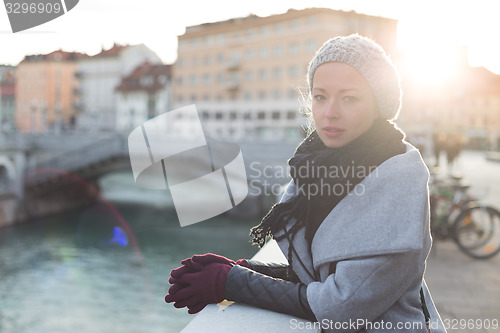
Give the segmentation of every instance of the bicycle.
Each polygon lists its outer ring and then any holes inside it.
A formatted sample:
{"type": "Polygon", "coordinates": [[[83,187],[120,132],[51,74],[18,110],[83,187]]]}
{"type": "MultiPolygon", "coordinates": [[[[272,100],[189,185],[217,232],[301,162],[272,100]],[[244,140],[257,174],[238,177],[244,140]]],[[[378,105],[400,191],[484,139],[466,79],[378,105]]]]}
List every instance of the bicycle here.
{"type": "Polygon", "coordinates": [[[447,180],[440,179],[434,174],[432,174],[430,183],[431,229],[431,234],[435,240],[453,239],[462,252],[471,257],[478,259],[485,259],[493,257],[500,252],[500,234],[496,231],[500,226],[500,212],[493,207],[482,204],[467,192],[471,185],[463,184],[460,177],[451,177],[447,180]]]}

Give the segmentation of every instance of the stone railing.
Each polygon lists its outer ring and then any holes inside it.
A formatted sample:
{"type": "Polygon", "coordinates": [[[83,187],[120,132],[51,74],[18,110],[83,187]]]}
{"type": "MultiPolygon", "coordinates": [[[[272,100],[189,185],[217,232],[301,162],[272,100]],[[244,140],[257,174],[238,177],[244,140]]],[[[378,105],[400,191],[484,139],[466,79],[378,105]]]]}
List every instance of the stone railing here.
{"type": "MultiPolygon", "coordinates": [[[[297,332],[307,331],[311,333],[320,331],[311,329],[312,323],[306,320],[287,315],[261,309],[246,305],[225,301],[216,305],[212,304],[205,307],[180,333],[197,333],[228,332],[249,333],[270,332],[274,333],[297,332]]],[[[264,262],[277,262],[286,263],[286,259],[275,241],[270,241],[252,258],[264,262]]]]}

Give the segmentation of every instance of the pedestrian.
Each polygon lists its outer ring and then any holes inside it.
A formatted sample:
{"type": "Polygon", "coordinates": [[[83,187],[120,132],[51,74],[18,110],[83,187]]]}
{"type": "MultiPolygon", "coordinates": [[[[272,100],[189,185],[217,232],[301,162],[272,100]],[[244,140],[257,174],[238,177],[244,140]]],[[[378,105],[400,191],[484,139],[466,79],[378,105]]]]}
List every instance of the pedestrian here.
{"type": "Polygon", "coordinates": [[[236,261],[213,254],[195,255],[182,261],[182,266],[173,270],[169,281],[172,285],[165,299],[178,307],[188,307],[189,314],[198,312],[210,303],[216,303],[225,299],[332,325],[320,327],[326,332],[386,332],[429,332],[446,332],[423,278],[431,243],[429,224],[428,170],[417,149],[404,140],[404,135],[392,122],[397,118],[401,103],[401,91],[399,77],[391,61],[380,46],[370,39],[357,35],[329,39],[316,53],[309,65],[308,78],[311,116],[314,126],[289,161],[291,182],[281,200],[250,233],[253,243],[263,246],[269,236],[275,239],[288,260],[288,266],[242,259],[236,261]],[[343,324],[357,322],[355,327],[343,324]]]}

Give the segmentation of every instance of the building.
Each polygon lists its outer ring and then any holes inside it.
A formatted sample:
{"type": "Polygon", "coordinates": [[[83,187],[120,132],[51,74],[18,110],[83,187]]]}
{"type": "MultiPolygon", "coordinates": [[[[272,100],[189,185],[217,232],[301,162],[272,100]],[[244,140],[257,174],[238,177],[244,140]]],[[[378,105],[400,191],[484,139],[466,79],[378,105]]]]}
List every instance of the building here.
{"type": "Polygon", "coordinates": [[[117,94],[116,98],[117,108],[116,129],[120,131],[129,131],[140,125],[147,120],[164,113],[172,110],[171,101],[171,65],[155,64],[145,61],[134,69],[129,75],[123,78],[120,84],[116,89],[117,94]]]}
{"type": "Polygon", "coordinates": [[[173,69],[174,109],[195,103],[202,118],[207,135],[216,138],[229,137],[235,139],[295,139],[304,135],[301,125],[306,125],[305,118],[300,115],[300,91],[306,88],[306,75],[308,64],[319,47],[327,40],[335,36],[359,33],[375,40],[394,56],[396,51],[397,20],[321,8],[310,8],[302,10],[289,10],[283,14],[264,17],[253,15],[246,17],[188,27],[183,35],[178,36],[178,58],[173,69]]]}
{"type": "Polygon", "coordinates": [[[15,75],[15,66],[7,66],[1,65],[0,68],[0,133],[9,133],[15,131],[16,127],[15,122],[15,86],[16,82],[15,75]]]}
{"type": "Polygon", "coordinates": [[[52,129],[56,130],[70,126],[74,123],[77,112],[75,105],[78,100],[78,81],[75,75],[77,68],[77,60],[85,56],[79,53],[58,50],[45,55],[28,55],[18,64],[16,72],[16,123],[19,130],[23,132],[45,132],[52,129]]]}
{"type": "Polygon", "coordinates": [[[109,49],[103,50],[98,54],[81,60],[78,65],[78,71],[77,75],[80,80],[81,102],[79,106],[82,112],[78,120],[78,127],[87,130],[101,130],[114,131],[117,126],[117,107],[116,88],[121,82],[122,78],[130,74],[135,67],[147,60],[152,64],[161,63],[160,58],[152,51],[143,44],[135,45],[121,45],[115,44],[109,49]]]}

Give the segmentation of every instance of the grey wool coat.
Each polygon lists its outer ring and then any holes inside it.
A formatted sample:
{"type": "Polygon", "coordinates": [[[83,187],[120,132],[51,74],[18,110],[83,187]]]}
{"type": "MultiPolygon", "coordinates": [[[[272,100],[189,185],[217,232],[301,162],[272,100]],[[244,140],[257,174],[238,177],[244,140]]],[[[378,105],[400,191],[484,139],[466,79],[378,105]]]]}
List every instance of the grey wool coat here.
{"type": "MultiPolygon", "coordinates": [[[[428,182],[429,172],[416,148],[406,142],[407,152],[388,159],[373,171],[360,183],[335,207],[318,228],[310,248],[306,242],[303,227],[292,240],[292,268],[307,288],[307,299],[317,319],[316,325],[325,332],[427,332],[423,311],[421,307],[420,290],[423,286],[426,304],[430,314],[430,332],[446,332],[423,278],[427,259],[431,246],[429,215],[428,182]]],[[[281,200],[286,201],[296,193],[296,186],[291,182],[281,200]]],[[[277,243],[287,257],[290,239],[285,238],[277,243]]],[[[292,226],[292,220],[287,227],[292,226]]]]}

